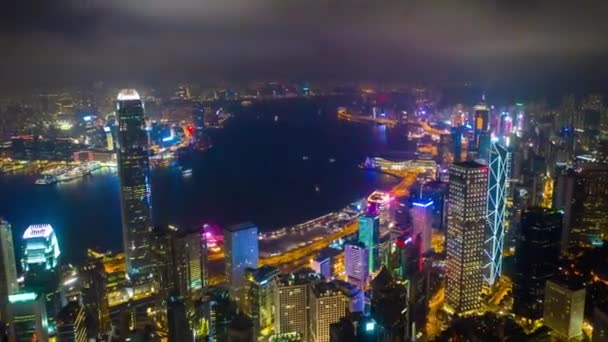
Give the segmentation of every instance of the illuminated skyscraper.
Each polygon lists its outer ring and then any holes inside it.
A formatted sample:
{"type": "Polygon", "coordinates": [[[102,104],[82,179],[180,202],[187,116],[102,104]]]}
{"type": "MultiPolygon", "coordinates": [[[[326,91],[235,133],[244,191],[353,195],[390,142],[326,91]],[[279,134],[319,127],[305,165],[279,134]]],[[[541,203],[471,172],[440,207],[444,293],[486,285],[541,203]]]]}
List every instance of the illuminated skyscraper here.
{"type": "Polygon", "coordinates": [[[257,269],[249,268],[245,269],[245,294],[246,302],[244,306],[245,312],[252,320],[254,333],[257,338],[264,331],[270,332],[273,327],[274,323],[274,288],[275,280],[280,273],[278,269],[271,266],[266,265],[257,269]]]}
{"type": "Polygon", "coordinates": [[[346,316],[346,310],[349,306],[348,300],[339,288],[333,283],[318,283],[310,286],[310,306],[311,328],[310,326],[311,335],[310,341],[317,342],[329,342],[330,338],[330,325],[339,322],[341,318],[346,316]]]}
{"type": "Polygon", "coordinates": [[[503,146],[494,141],[491,146],[489,172],[489,182],[487,204],[488,224],[487,226],[486,239],[484,243],[484,279],[488,285],[492,286],[501,275],[502,265],[502,254],[504,243],[504,231],[508,180],[510,176],[511,153],[503,146]]]}
{"type": "Polygon", "coordinates": [[[258,250],[258,228],[252,223],[246,222],[240,224],[231,226],[224,229],[224,242],[225,268],[226,278],[230,286],[231,296],[239,302],[243,296],[242,289],[245,281],[244,277],[246,268],[257,268],[259,259],[258,250]]]}
{"type": "Polygon", "coordinates": [[[148,137],[145,129],[144,112],[144,105],[138,93],[132,89],[124,89],[117,96],[118,146],[118,173],[120,181],[120,190],[121,212],[124,248],[126,255],[126,262],[127,272],[134,277],[139,274],[150,273],[154,263],[151,247],[153,240],[151,209],[151,200],[149,154],[148,137]]]}
{"type": "Polygon", "coordinates": [[[475,150],[478,150],[480,146],[482,134],[487,134],[490,129],[490,111],[486,103],[478,103],[474,108],[474,139],[473,144],[469,147],[475,150]]]}
{"type": "Polygon", "coordinates": [[[369,249],[361,242],[356,242],[354,243],[346,243],[344,246],[344,264],[346,276],[346,280],[350,283],[355,285],[362,289],[365,289],[369,276],[369,249]]]}
{"type": "Polygon", "coordinates": [[[575,176],[575,180],[572,205],[572,217],[570,237],[570,241],[575,245],[586,247],[591,247],[601,243],[602,235],[608,235],[608,215],[605,214],[608,212],[608,167],[606,164],[594,163],[579,163],[577,172],[575,176]]]}
{"type": "Polygon", "coordinates": [[[332,271],[331,258],[328,256],[320,256],[314,259],[313,259],[311,267],[315,272],[320,274],[326,278],[326,279],[330,279],[332,275],[332,271]]]}
{"type": "Polygon", "coordinates": [[[176,267],[178,272],[179,282],[179,287],[180,295],[186,298],[192,298],[196,295],[201,293],[201,291],[207,284],[207,255],[206,240],[204,235],[200,230],[196,229],[194,231],[186,232],[178,236],[176,243],[176,267]]]}
{"type": "Polygon", "coordinates": [[[8,296],[9,303],[8,308],[10,328],[10,341],[19,342],[44,341],[48,341],[48,322],[44,295],[42,295],[32,292],[22,292],[8,296]]]}
{"type": "Polygon", "coordinates": [[[10,223],[0,218],[0,256],[1,260],[0,275],[0,308],[2,308],[1,314],[4,318],[6,313],[5,311],[8,296],[15,293],[19,290],[17,280],[17,276],[15,254],[13,243],[12,230],[10,223]]]}
{"type": "Polygon", "coordinates": [[[393,226],[390,209],[391,205],[390,194],[378,191],[374,191],[367,199],[367,206],[366,211],[368,214],[377,215],[379,218],[379,224],[381,232],[386,232],[393,226]]]}
{"type": "Polygon", "coordinates": [[[432,223],[432,211],[434,202],[429,199],[424,200],[417,200],[412,203],[411,214],[412,212],[412,218],[413,236],[421,235],[420,236],[422,240],[421,252],[423,253],[431,249],[432,223]]]}
{"type": "Polygon", "coordinates": [[[281,275],[276,282],[274,306],[275,304],[275,333],[280,334],[296,334],[301,337],[301,341],[308,341],[309,327],[308,305],[309,297],[309,287],[312,282],[317,280],[312,275],[301,272],[300,273],[281,275]]]}
{"type": "Polygon", "coordinates": [[[379,268],[379,253],[378,248],[380,231],[379,216],[371,214],[367,214],[360,217],[358,223],[359,227],[358,240],[364,244],[369,250],[369,270],[371,274],[379,268]]]}
{"type": "Polygon", "coordinates": [[[583,321],[585,310],[585,300],[586,292],[584,287],[580,286],[574,286],[550,280],[546,282],[544,301],[544,324],[556,332],[558,336],[565,340],[570,340],[575,337],[582,334],[583,321]]]}
{"type": "Polygon", "coordinates": [[[457,314],[464,314],[479,308],[481,304],[481,292],[483,284],[483,249],[486,218],[488,174],[488,167],[472,161],[453,164],[450,169],[449,198],[448,209],[447,252],[447,275],[446,302],[448,309],[457,314]]]}
{"type": "Polygon", "coordinates": [[[36,225],[30,225],[23,234],[23,238],[25,246],[22,262],[23,270],[27,273],[31,271],[47,271],[52,270],[58,265],[58,258],[61,254],[56,236],[52,227],[47,224],[38,224],[36,225]]]}
{"type": "Polygon", "coordinates": [[[57,337],[60,342],[85,342],[89,341],[88,336],[86,321],[87,316],[85,307],[76,302],[72,301],[62,308],[57,317],[57,337]]]}

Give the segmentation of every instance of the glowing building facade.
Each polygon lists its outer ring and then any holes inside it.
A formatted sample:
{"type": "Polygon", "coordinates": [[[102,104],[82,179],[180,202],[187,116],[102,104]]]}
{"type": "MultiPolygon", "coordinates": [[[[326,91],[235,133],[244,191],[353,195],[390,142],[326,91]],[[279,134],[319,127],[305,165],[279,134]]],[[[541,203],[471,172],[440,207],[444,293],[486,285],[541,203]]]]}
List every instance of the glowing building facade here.
{"type": "Polygon", "coordinates": [[[0,307],[2,310],[0,313],[4,317],[7,299],[9,295],[16,293],[19,289],[17,280],[17,276],[15,254],[13,242],[12,231],[10,223],[0,218],[0,279],[0,307]]]}
{"type": "Polygon", "coordinates": [[[118,123],[118,173],[120,181],[120,191],[121,213],[124,249],[126,254],[126,262],[127,272],[133,276],[151,272],[154,265],[152,246],[154,235],[152,229],[150,175],[148,136],[146,130],[144,116],[144,105],[138,93],[132,89],[125,89],[118,94],[116,115],[118,123]]]}
{"type": "Polygon", "coordinates": [[[379,219],[379,223],[381,232],[387,232],[392,225],[391,214],[391,199],[390,194],[378,191],[374,191],[367,199],[367,206],[366,210],[368,214],[378,215],[379,219]]]}
{"type": "Polygon", "coordinates": [[[257,268],[259,259],[258,240],[258,228],[252,223],[247,222],[227,227],[224,231],[224,245],[225,267],[226,278],[229,283],[231,296],[239,302],[243,295],[242,291],[245,279],[244,278],[246,268],[257,268]]]}
{"type": "Polygon", "coordinates": [[[450,181],[448,211],[447,248],[447,275],[446,302],[448,310],[457,314],[466,314],[479,308],[481,304],[481,298],[480,294],[483,286],[483,247],[486,219],[488,172],[488,167],[475,162],[471,161],[453,164],[450,169],[450,181]]]}
{"type": "Polygon", "coordinates": [[[502,265],[502,254],[504,243],[504,229],[506,216],[506,205],[508,181],[510,175],[511,153],[503,146],[495,142],[491,145],[489,169],[489,182],[487,204],[487,218],[488,222],[486,235],[486,239],[484,243],[484,279],[488,285],[492,286],[501,275],[502,265]]]}
{"type": "Polygon", "coordinates": [[[349,306],[348,299],[338,287],[333,283],[318,283],[311,286],[310,291],[310,302],[311,332],[310,341],[319,342],[330,342],[330,325],[339,322],[341,318],[346,316],[346,310],[349,306]]]}
{"type": "Polygon", "coordinates": [[[22,262],[23,269],[26,273],[32,269],[41,270],[52,270],[58,265],[58,258],[61,254],[55,233],[51,225],[45,224],[38,224],[36,225],[30,225],[23,234],[23,238],[25,246],[22,262]]]}
{"type": "Polygon", "coordinates": [[[9,314],[8,319],[10,327],[10,341],[20,342],[41,341],[48,341],[48,321],[45,300],[45,296],[32,292],[23,292],[9,295],[8,299],[9,303],[7,309],[9,314]]]}
{"type": "Polygon", "coordinates": [[[357,286],[363,290],[366,286],[369,276],[369,250],[363,242],[356,242],[354,243],[346,243],[344,246],[344,264],[346,275],[346,280],[350,283],[357,286]]]}
{"type": "Polygon", "coordinates": [[[380,235],[380,221],[378,215],[367,214],[360,217],[358,223],[359,227],[358,240],[364,244],[369,250],[369,272],[372,273],[376,271],[379,267],[379,254],[378,247],[380,235]]]}
{"type": "Polygon", "coordinates": [[[431,249],[432,223],[432,211],[434,202],[430,198],[425,200],[418,200],[412,203],[411,213],[414,236],[420,235],[422,242],[421,248],[423,253],[431,249]]]}

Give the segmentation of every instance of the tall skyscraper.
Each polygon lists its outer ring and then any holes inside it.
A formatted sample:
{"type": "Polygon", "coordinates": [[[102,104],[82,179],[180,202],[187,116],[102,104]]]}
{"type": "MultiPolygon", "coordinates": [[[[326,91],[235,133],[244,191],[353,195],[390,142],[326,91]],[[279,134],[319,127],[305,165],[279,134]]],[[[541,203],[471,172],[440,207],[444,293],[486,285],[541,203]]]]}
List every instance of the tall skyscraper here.
{"type": "Polygon", "coordinates": [[[308,341],[309,329],[309,317],[308,313],[309,295],[309,287],[311,283],[319,280],[313,275],[301,272],[297,273],[281,275],[276,281],[274,306],[275,304],[275,334],[296,334],[301,337],[301,341],[308,341]]]}
{"type": "Polygon", "coordinates": [[[369,276],[369,249],[361,242],[356,242],[352,243],[346,243],[344,246],[344,263],[346,278],[348,282],[357,286],[361,289],[365,289],[369,276]]]}
{"type": "Polygon", "coordinates": [[[541,318],[543,314],[543,303],[545,283],[557,273],[559,260],[562,223],[562,211],[533,208],[523,214],[521,221],[521,236],[516,250],[515,259],[516,274],[514,278],[513,293],[514,301],[513,310],[516,315],[536,320],[541,318]]]}
{"type": "Polygon", "coordinates": [[[474,108],[474,139],[473,144],[469,147],[477,151],[478,151],[480,146],[482,135],[487,134],[490,129],[490,111],[486,103],[478,103],[474,108]]]}
{"type": "Polygon", "coordinates": [[[231,296],[239,302],[243,295],[241,292],[245,281],[244,277],[246,268],[257,268],[259,259],[258,250],[258,228],[252,223],[247,222],[231,226],[224,229],[224,244],[225,268],[226,278],[230,286],[231,296]]]}
{"type": "Polygon", "coordinates": [[[257,269],[249,268],[245,269],[245,294],[246,302],[244,306],[246,314],[251,318],[253,325],[253,330],[256,338],[264,331],[268,332],[272,330],[274,325],[274,291],[275,279],[279,276],[280,272],[277,268],[266,265],[257,269]]]}
{"type": "Polygon", "coordinates": [[[181,298],[177,292],[175,292],[169,296],[167,306],[167,313],[168,339],[170,341],[192,341],[193,334],[189,324],[186,310],[186,306],[182,297],[181,298]]]}
{"type": "Polygon", "coordinates": [[[506,205],[508,180],[510,175],[511,154],[505,147],[495,142],[491,143],[489,170],[489,182],[487,204],[488,225],[484,245],[484,279],[488,285],[492,286],[501,275],[502,267],[502,254],[504,243],[504,229],[506,216],[506,205]]]}
{"type": "Polygon", "coordinates": [[[317,342],[329,342],[330,338],[330,325],[339,322],[342,318],[346,316],[347,310],[349,306],[347,299],[339,288],[333,283],[317,283],[310,286],[310,309],[311,325],[310,330],[311,332],[310,341],[317,342]]]}
{"type": "Polygon", "coordinates": [[[207,286],[207,252],[205,234],[198,229],[178,234],[176,242],[176,265],[179,281],[179,287],[180,295],[186,298],[193,298],[200,295],[203,288],[207,286]]]}
{"type": "Polygon", "coordinates": [[[546,282],[544,302],[544,324],[555,331],[563,340],[569,340],[577,336],[582,334],[583,322],[585,310],[585,288],[581,286],[574,286],[556,281],[550,280],[546,282]]]}
{"type": "Polygon", "coordinates": [[[130,89],[124,89],[117,95],[117,109],[116,113],[118,124],[118,173],[120,181],[120,195],[124,250],[126,254],[126,264],[127,272],[132,276],[151,273],[154,265],[152,246],[153,240],[151,208],[151,197],[148,136],[146,131],[144,117],[144,105],[137,91],[130,89]]]}
{"type": "Polygon", "coordinates": [[[417,200],[412,203],[411,211],[413,232],[414,236],[420,235],[422,243],[421,250],[423,253],[431,249],[432,225],[432,220],[433,200],[428,199],[424,200],[417,200]]]}
{"type": "Polygon", "coordinates": [[[44,296],[33,292],[21,292],[8,296],[9,302],[8,308],[10,329],[10,341],[21,342],[30,342],[35,339],[37,341],[48,341],[48,323],[45,300],[44,296]]]}
{"type": "Polygon", "coordinates": [[[379,253],[378,248],[380,233],[379,215],[367,214],[360,217],[358,223],[359,227],[358,240],[364,244],[369,250],[369,272],[372,273],[378,269],[379,265],[379,253]]]}
{"type": "Polygon", "coordinates": [[[12,229],[11,224],[0,217],[0,261],[1,265],[0,270],[0,304],[2,319],[5,319],[6,315],[5,309],[7,304],[8,296],[19,291],[17,280],[17,276],[15,256],[12,233],[12,229]]]}
{"type": "Polygon", "coordinates": [[[61,309],[57,317],[57,338],[59,342],[88,342],[88,335],[86,319],[87,317],[85,307],[76,302],[70,302],[61,309]]]}
{"type": "Polygon", "coordinates": [[[446,299],[447,308],[457,314],[465,314],[479,308],[481,304],[480,294],[483,286],[483,247],[486,219],[487,192],[488,178],[488,167],[478,163],[469,161],[451,165],[450,171],[447,242],[447,276],[446,299]]]}
{"type": "Polygon", "coordinates": [[[605,214],[608,212],[608,165],[596,163],[587,163],[585,164],[579,164],[577,173],[575,177],[574,194],[570,240],[575,246],[590,247],[601,243],[603,233],[608,235],[608,215],[605,214]]]}
{"type": "Polygon", "coordinates": [[[574,199],[575,174],[573,170],[565,170],[561,170],[556,177],[554,186],[552,202],[555,209],[561,210],[563,213],[563,221],[561,239],[561,250],[563,254],[570,246],[570,235],[573,212],[572,211],[574,199]]]}
{"type": "Polygon", "coordinates": [[[97,260],[92,260],[85,265],[79,275],[82,286],[82,301],[90,314],[94,325],[95,331],[104,334],[111,330],[111,325],[107,289],[108,277],[101,262],[97,260]]]}
{"type": "Polygon", "coordinates": [[[379,191],[375,191],[367,198],[367,204],[366,213],[373,215],[377,215],[379,219],[379,227],[381,232],[384,233],[388,231],[393,225],[391,215],[391,198],[389,194],[384,192],[379,191]]]}

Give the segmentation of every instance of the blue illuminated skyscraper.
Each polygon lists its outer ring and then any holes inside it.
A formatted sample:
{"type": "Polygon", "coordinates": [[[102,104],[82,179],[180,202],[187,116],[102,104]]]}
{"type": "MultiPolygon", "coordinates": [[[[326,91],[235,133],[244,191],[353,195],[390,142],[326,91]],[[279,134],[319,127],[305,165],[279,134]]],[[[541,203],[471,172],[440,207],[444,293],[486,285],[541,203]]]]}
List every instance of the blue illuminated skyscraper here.
{"type": "Polygon", "coordinates": [[[244,277],[246,268],[258,268],[258,228],[252,223],[247,222],[231,226],[224,229],[225,274],[230,287],[231,295],[238,302],[243,296],[242,291],[245,281],[244,277]]]}
{"type": "Polygon", "coordinates": [[[124,89],[117,96],[118,146],[118,173],[120,181],[120,195],[124,250],[126,254],[126,262],[127,272],[131,275],[136,275],[151,271],[154,264],[151,248],[153,239],[151,209],[151,197],[148,137],[145,129],[144,112],[144,106],[138,93],[132,89],[124,89]]]}
{"type": "Polygon", "coordinates": [[[511,153],[503,146],[496,142],[491,143],[489,170],[488,197],[487,202],[488,224],[487,226],[486,239],[484,243],[484,255],[485,259],[484,264],[484,279],[488,285],[492,286],[501,275],[502,259],[507,192],[508,180],[510,176],[511,160],[511,153]]]}
{"type": "Polygon", "coordinates": [[[364,244],[369,250],[369,270],[371,274],[379,268],[379,259],[378,249],[380,230],[380,222],[378,215],[371,214],[367,214],[360,217],[358,222],[359,226],[358,240],[364,244]]]}
{"type": "Polygon", "coordinates": [[[420,236],[422,241],[421,248],[421,252],[423,253],[431,249],[432,225],[432,220],[433,200],[429,199],[418,199],[412,203],[411,213],[412,217],[413,236],[420,236]]]}

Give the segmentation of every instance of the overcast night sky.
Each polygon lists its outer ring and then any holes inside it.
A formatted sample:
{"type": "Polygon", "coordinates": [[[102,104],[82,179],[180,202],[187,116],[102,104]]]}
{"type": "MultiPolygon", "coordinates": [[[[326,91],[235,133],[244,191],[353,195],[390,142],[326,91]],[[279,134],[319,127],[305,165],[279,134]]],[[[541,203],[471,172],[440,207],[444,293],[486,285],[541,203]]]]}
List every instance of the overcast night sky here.
{"type": "Polygon", "coordinates": [[[280,78],[322,80],[473,80],[495,82],[502,79],[539,79],[557,77],[596,81],[605,77],[608,57],[608,1],[493,0],[234,0],[10,0],[0,6],[0,87],[87,82],[98,80],[116,81],[209,80],[243,80],[280,78]]]}

